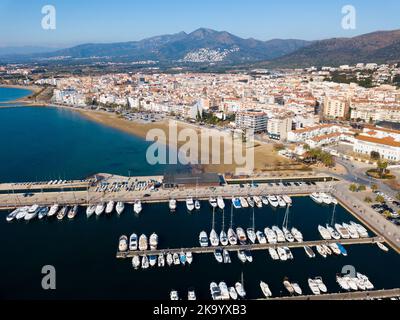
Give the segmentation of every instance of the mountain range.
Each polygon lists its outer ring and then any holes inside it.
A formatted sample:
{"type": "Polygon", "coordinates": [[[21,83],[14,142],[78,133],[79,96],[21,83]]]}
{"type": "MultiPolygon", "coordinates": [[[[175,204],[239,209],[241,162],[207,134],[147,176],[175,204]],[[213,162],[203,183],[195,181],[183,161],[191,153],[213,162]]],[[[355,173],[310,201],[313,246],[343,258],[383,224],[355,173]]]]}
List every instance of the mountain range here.
{"type": "Polygon", "coordinates": [[[244,39],[227,32],[202,28],[190,33],[182,32],[175,34],[158,36],[137,41],[101,44],[83,44],[70,48],[43,53],[35,53],[28,55],[11,55],[0,57],[1,60],[9,59],[42,60],[79,59],[108,60],[125,62],[144,61],[152,60],[171,64],[182,63],[226,64],[237,65],[250,64],[264,66],[298,67],[349,64],[360,62],[400,62],[400,30],[388,31],[380,31],[351,38],[338,38],[316,41],[309,41],[294,39],[277,39],[266,41],[262,41],[251,38],[244,39]]]}

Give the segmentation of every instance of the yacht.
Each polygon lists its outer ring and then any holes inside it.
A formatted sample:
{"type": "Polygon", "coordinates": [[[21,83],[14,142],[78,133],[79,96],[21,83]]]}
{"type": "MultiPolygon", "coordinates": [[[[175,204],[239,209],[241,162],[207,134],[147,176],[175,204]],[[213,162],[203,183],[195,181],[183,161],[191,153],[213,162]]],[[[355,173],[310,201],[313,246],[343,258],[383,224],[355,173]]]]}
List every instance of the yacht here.
{"type": "Polygon", "coordinates": [[[236,233],[235,232],[231,227],[229,230],[228,228],[228,235],[227,233],[229,244],[232,245],[237,245],[238,240],[237,237],[236,233]]]}
{"type": "Polygon", "coordinates": [[[273,248],[269,248],[268,250],[270,255],[273,260],[275,260],[275,261],[280,259],[278,254],[277,251],[273,248]]]}
{"type": "Polygon", "coordinates": [[[105,210],[105,204],[103,203],[101,203],[97,205],[96,208],[95,212],[97,216],[98,216],[102,215],[105,210]]]}
{"type": "Polygon", "coordinates": [[[146,235],[142,234],[139,239],[139,249],[140,251],[144,251],[148,250],[148,240],[146,235]]]}
{"type": "Polygon", "coordinates": [[[242,208],[241,203],[241,202],[240,198],[238,198],[234,197],[233,199],[232,197],[232,205],[233,205],[235,209],[240,209],[242,208]]]}
{"type": "Polygon", "coordinates": [[[48,217],[52,217],[52,216],[56,215],[59,209],[59,205],[57,204],[53,204],[55,205],[52,205],[48,213],[48,217]]]}
{"type": "Polygon", "coordinates": [[[263,204],[261,198],[259,196],[255,196],[253,197],[256,207],[258,208],[262,208],[263,204]]]}
{"type": "Polygon", "coordinates": [[[238,295],[236,289],[234,287],[230,287],[229,289],[229,293],[231,300],[237,301],[236,300],[238,299],[238,295]]]}
{"type": "Polygon", "coordinates": [[[336,225],[335,223],[335,228],[336,230],[343,239],[350,239],[350,234],[348,230],[342,225],[337,223],[336,225]]]}
{"type": "Polygon", "coordinates": [[[188,301],[196,301],[197,299],[195,292],[195,290],[193,289],[189,289],[188,294],[188,301]]]}
{"type": "Polygon", "coordinates": [[[239,241],[241,244],[245,244],[247,240],[247,238],[246,234],[243,229],[239,227],[239,228],[236,229],[236,233],[239,241]]]}
{"type": "Polygon", "coordinates": [[[174,261],[173,259],[173,255],[170,253],[168,253],[166,259],[167,265],[169,266],[173,265],[174,261]]]}
{"type": "Polygon", "coordinates": [[[319,194],[320,198],[324,204],[329,205],[333,204],[332,203],[332,197],[324,193],[321,193],[319,194]]]}
{"type": "Polygon", "coordinates": [[[17,214],[21,212],[21,210],[22,209],[18,208],[16,209],[7,215],[6,220],[7,222],[11,222],[12,221],[16,218],[17,214]]]}
{"type": "Polygon", "coordinates": [[[174,253],[173,256],[173,260],[175,266],[176,264],[176,266],[181,264],[180,257],[178,253],[174,253]]]}
{"type": "Polygon", "coordinates": [[[20,220],[24,219],[27,214],[30,207],[24,207],[22,208],[18,211],[18,212],[15,217],[16,220],[20,220]]]}
{"type": "Polygon", "coordinates": [[[107,213],[105,214],[110,214],[114,211],[115,203],[114,201],[109,201],[107,204],[105,212],[107,213]]]}
{"type": "Polygon", "coordinates": [[[222,249],[216,249],[214,252],[214,256],[218,263],[223,263],[224,261],[223,257],[223,253],[222,249]]]}
{"type": "Polygon", "coordinates": [[[318,193],[312,193],[310,196],[310,197],[314,202],[318,204],[322,204],[323,202],[323,200],[318,193]]]}
{"type": "Polygon", "coordinates": [[[332,238],[332,239],[337,240],[339,240],[341,238],[339,233],[332,227],[327,224],[326,227],[326,228],[330,234],[332,238]]]}
{"type": "Polygon", "coordinates": [[[139,214],[142,212],[143,208],[142,209],[142,204],[140,200],[136,200],[134,203],[134,213],[138,215],[139,214]]]}
{"type": "Polygon", "coordinates": [[[173,290],[170,292],[170,300],[173,301],[177,301],[179,300],[179,296],[177,291],[173,290]]]}
{"type": "Polygon", "coordinates": [[[288,259],[287,255],[286,250],[281,247],[278,247],[277,250],[278,255],[280,260],[283,261],[287,261],[288,259]]]}
{"type": "Polygon", "coordinates": [[[197,210],[197,211],[201,209],[201,204],[199,200],[195,200],[195,210],[197,210]]]}
{"type": "Polygon", "coordinates": [[[293,243],[295,240],[293,236],[287,228],[283,227],[283,229],[282,227],[285,238],[288,242],[293,243]]]}
{"type": "Polygon", "coordinates": [[[219,286],[221,293],[222,300],[226,301],[227,300],[231,299],[230,298],[229,290],[225,282],[221,282],[220,281],[219,286]]]}
{"type": "Polygon", "coordinates": [[[192,264],[193,260],[193,256],[192,252],[187,252],[186,255],[187,262],[190,266],[192,264]]]}
{"type": "Polygon", "coordinates": [[[217,203],[219,208],[222,210],[226,209],[225,208],[225,204],[224,200],[222,196],[219,196],[217,199],[217,203]]]}
{"type": "Polygon", "coordinates": [[[187,258],[185,252],[182,251],[179,255],[179,260],[182,265],[185,265],[187,261],[187,258]]]}
{"type": "Polygon", "coordinates": [[[312,279],[308,279],[308,283],[311,290],[314,295],[320,295],[321,293],[321,292],[318,285],[315,281],[315,280],[312,279]]]}
{"type": "Polygon", "coordinates": [[[302,234],[298,229],[293,227],[291,230],[291,232],[296,241],[300,243],[304,241],[303,239],[303,235],[302,234]]]}
{"type": "Polygon", "coordinates": [[[128,240],[127,236],[123,235],[122,235],[119,240],[119,250],[120,252],[124,252],[127,251],[128,247],[128,240]]]}
{"type": "Polygon", "coordinates": [[[315,258],[316,256],[314,252],[311,247],[307,246],[305,246],[304,249],[306,253],[309,258],[315,258]]]}
{"type": "Polygon", "coordinates": [[[293,291],[294,289],[295,294],[300,295],[298,296],[302,295],[302,290],[298,283],[292,283],[293,291]]]}
{"type": "Polygon", "coordinates": [[[177,207],[177,201],[174,199],[170,199],[169,202],[169,208],[171,212],[175,212],[177,207]]]}
{"type": "Polygon", "coordinates": [[[96,207],[97,206],[92,205],[88,205],[88,207],[86,209],[86,214],[87,218],[90,218],[94,213],[95,215],[96,207]]]}
{"type": "Polygon", "coordinates": [[[210,290],[211,296],[214,301],[221,300],[222,300],[221,291],[218,285],[214,282],[213,281],[210,285],[210,290]]]}
{"type": "Polygon", "coordinates": [[[242,209],[243,208],[248,208],[249,206],[248,202],[247,202],[246,198],[242,197],[240,197],[240,201],[242,209]]]}
{"type": "Polygon", "coordinates": [[[261,280],[260,285],[261,290],[266,298],[268,298],[272,297],[272,293],[270,289],[269,290],[269,286],[264,282],[262,281],[261,280]]]}
{"type": "Polygon", "coordinates": [[[121,202],[121,201],[117,203],[116,207],[116,211],[118,215],[120,215],[124,212],[125,208],[125,206],[124,202],[121,202]]]}
{"type": "Polygon", "coordinates": [[[217,208],[218,205],[217,200],[215,197],[211,197],[209,198],[209,202],[210,206],[214,209],[217,208]]]}
{"type": "Polygon", "coordinates": [[[286,252],[286,253],[288,260],[293,260],[294,258],[294,257],[291,251],[288,247],[283,247],[283,248],[286,252]]]}
{"type": "Polygon", "coordinates": [[[348,291],[350,290],[350,287],[347,281],[347,280],[342,277],[338,275],[336,277],[336,281],[340,287],[342,289],[348,291]]]}
{"type": "Polygon", "coordinates": [[[259,231],[256,232],[257,239],[260,244],[267,244],[267,239],[263,232],[259,231]]]}
{"type": "Polygon", "coordinates": [[[277,239],[276,234],[273,230],[269,228],[265,228],[264,232],[267,238],[268,242],[268,243],[272,244],[276,244],[277,243],[277,239]]]}
{"type": "Polygon", "coordinates": [[[255,204],[255,203],[252,197],[250,196],[249,195],[246,199],[247,202],[251,208],[254,208],[255,204]]]}
{"type": "Polygon", "coordinates": [[[350,289],[354,291],[357,291],[358,290],[358,286],[357,283],[354,278],[352,278],[348,276],[344,276],[343,278],[347,283],[350,289]]]}
{"type": "Polygon", "coordinates": [[[137,270],[140,266],[141,262],[140,261],[140,257],[136,255],[132,258],[132,264],[133,268],[137,270]]]}
{"type": "Polygon", "coordinates": [[[358,278],[353,278],[353,279],[356,283],[359,290],[364,291],[366,290],[366,287],[364,279],[360,278],[356,277],[358,278]]]}
{"type": "Polygon", "coordinates": [[[329,246],[332,251],[335,255],[340,255],[341,253],[340,249],[339,248],[336,243],[333,243],[329,244],[329,246]]]}
{"type": "Polygon", "coordinates": [[[275,226],[273,226],[272,229],[275,233],[277,237],[277,242],[285,242],[285,236],[283,232],[279,227],[275,226]]]}
{"type": "Polygon", "coordinates": [[[342,223],[343,227],[347,229],[350,235],[350,238],[353,239],[359,239],[360,237],[360,236],[357,231],[357,229],[352,225],[348,225],[350,224],[342,223]]]}
{"type": "Polygon", "coordinates": [[[62,208],[61,209],[58,213],[57,215],[57,219],[60,220],[64,219],[64,218],[67,214],[68,210],[68,206],[66,206],[62,208]]]}
{"type": "Polygon", "coordinates": [[[330,232],[324,227],[320,225],[318,226],[318,230],[322,238],[322,239],[327,240],[331,240],[332,238],[332,236],[330,232]]]}
{"type": "Polygon", "coordinates": [[[157,250],[158,242],[159,238],[158,240],[158,235],[155,233],[154,233],[150,236],[150,240],[149,242],[151,251],[152,250],[157,250]]]}
{"type": "Polygon", "coordinates": [[[28,210],[25,216],[24,215],[24,220],[29,221],[33,219],[38,215],[39,209],[40,209],[38,205],[32,205],[28,210]]]}
{"type": "Polygon", "coordinates": [[[132,251],[136,251],[138,248],[138,238],[136,234],[134,233],[130,236],[129,245],[129,250],[132,251]]]}
{"type": "Polygon", "coordinates": [[[292,285],[286,277],[283,282],[283,284],[287,291],[288,291],[290,295],[292,295],[296,292],[295,291],[292,285]]]}
{"type": "Polygon", "coordinates": [[[279,206],[279,202],[276,196],[268,196],[268,200],[270,205],[274,208],[277,208],[279,206]]]}
{"type": "Polygon", "coordinates": [[[389,252],[389,248],[385,246],[382,242],[377,242],[377,246],[383,251],[385,252],[389,252]]]}
{"type": "Polygon", "coordinates": [[[43,207],[39,208],[38,216],[39,220],[41,220],[48,215],[49,209],[48,207],[43,207]]]}
{"type": "Polygon", "coordinates": [[[224,263],[226,264],[230,264],[231,262],[231,260],[229,252],[227,250],[223,250],[223,255],[224,263]]]}
{"type": "Polygon", "coordinates": [[[293,201],[292,201],[291,197],[290,197],[287,195],[283,195],[282,198],[284,200],[287,205],[291,206],[293,201]]]}
{"type": "Polygon", "coordinates": [[[225,231],[223,229],[220,234],[220,242],[222,246],[227,246],[229,244],[229,240],[225,231]]]}
{"type": "Polygon", "coordinates": [[[266,196],[262,196],[261,198],[263,205],[267,206],[269,203],[268,198],[266,196]]]}
{"type": "Polygon", "coordinates": [[[357,231],[358,233],[361,238],[368,238],[369,236],[368,230],[363,226],[360,224],[354,222],[350,222],[350,225],[354,227],[357,231]]]}
{"type": "Polygon", "coordinates": [[[343,256],[347,256],[348,255],[347,251],[344,247],[344,246],[339,243],[336,243],[336,246],[339,248],[340,252],[343,256]]]}
{"type": "Polygon", "coordinates": [[[219,239],[218,235],[214,229],[212,229],[210,233],[210,235],[209,239],[212,247],[216,247],[219,246],[219,239]]]}
{"type": "Polygon", "coordinates": [[[145,254],[142,259],[142,269],[148,269],[150,265],[149,260],[149,259],[145,254]]]}
{"type": "Polygon", "coordinates": [[[235,285],[235,288],[240,298],[244,299],[246,296],[246,292],[245,292],[243,284],[239,282],[238,281],[235,285]]]}
{"type": "Polygon", "coordinates": [[[325,244],[320,245],[322,246],[322,247],[329,256],[332,255],[332,250],[325,244]]]}
{"type": "Polygon", "coordinates": [[[324,258],[327,258],[327,254],[325,250],[321,245],[317,245],[316,248],[317,252],[324,258]]]}
{"type": "Polygon", "coordinates": [[[249,239],[251,243],[255,244],[256,242],[257,237],[254,229],[252,228],[248,228],[246,231],[248,239],[249,239]]]}
{"type": "Polygon", "coordinates": [[[367,276],[364,275],[360,273],[357,273],[357,278],[362,279],[364,282],[366,289],[367,290],[373,290],[374,288],[374,286],[367,276]]]}
{"type": "Polygon", "coordinates": [[[70,209],[67,216],[69,220],[70,219],[74,219],[78,213],[78,209],[79,209],[78,205],[76,205],[70,209]]]}
{"type": "Polygon", "coordinates": [[[244,251],[240,250],[237,252],[238,258],[242,263],[246,263],[247,262],[246,253],[245,255],[244,251]]]}
{"type": "Polygon", "coordinates": [[[201,247],[208,247],[209,245],[207,233],[204,231],[202,231],[199,236],[199,242],[201,247]]]}
{"type": "Polygon", "coordinates": [[[276,197],[278,202],[279,207],[283,208],[287,206],[285,201],[279,196],[276,197]]]}
{"type": "Polygon", "coordinates": [[[162,253],[158,255],[157,264],[159,268],[163,268],[165,265],[165,257],[163,253],[162,253]]]}
{"type": "Polygon", "coordinates": [[[157,258],[158,260],[157,256],[152,255],[150,256],[149,257],[149,263],[150,267],[155,267],[157,263],[157,258]]]}
{"type": "Polygon", "coordinates": [[[189,197],[191,198],[187,198],[186,201],[186,206],[188,211],[191,212],[195,209],[195,204],[193,198],[189,197]]]}

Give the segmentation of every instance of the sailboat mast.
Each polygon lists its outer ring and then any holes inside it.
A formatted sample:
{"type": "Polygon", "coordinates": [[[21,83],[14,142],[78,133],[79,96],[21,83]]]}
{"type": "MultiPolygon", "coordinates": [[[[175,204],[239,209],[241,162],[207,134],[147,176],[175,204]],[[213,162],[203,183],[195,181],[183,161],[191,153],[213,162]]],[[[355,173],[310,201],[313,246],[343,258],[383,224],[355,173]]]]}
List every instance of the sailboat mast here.
{"type": "Polygon", "coordinates": [[[225,227],[224,211],[225,210],[222,210],[222,231],[224,231],[225,227]]]}
{"type": "Polygon", "coordinates": [[[215,230],[215,208],[213,208],[213,213],[212,226],[212,230],[215,230]]]}
{"type": "Polygon", "coordinates": [[[336,208],[336,204],[334,204],[333,212],[332,215],[331,226],[335,225],[334,224],[334,220],[336,208]]]}
{"type": "Polygon", "coordinates": [[[231,215],[230,228],[234,229],[233,228],[233,203],[231,206],[231,215]]]}

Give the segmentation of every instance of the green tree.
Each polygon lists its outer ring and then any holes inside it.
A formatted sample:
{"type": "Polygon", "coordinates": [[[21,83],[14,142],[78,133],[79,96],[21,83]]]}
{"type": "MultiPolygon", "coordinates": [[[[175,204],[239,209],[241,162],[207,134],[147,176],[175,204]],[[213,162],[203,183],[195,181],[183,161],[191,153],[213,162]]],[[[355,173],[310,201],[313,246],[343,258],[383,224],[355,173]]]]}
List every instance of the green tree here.
{"type": "Polygon", "coordinates": [[[357,189],[357,191],[361,192],[366,191],[366,186],[364,185],[359,185],[357,189]]]}
{"type": "Polygon", "coordinates": [[[388,164],[386,161],[378,161],[377,166],[377,168],[379,176],[381,179],[384,178],[387,172],[388,164]]]}
{"type": "Polygon", "coordinates": [[[356,192],[358,188],[357,189],[357,185],[353,184],[351,184],[349,188],[350,191],[352,192],[356,192]]]}
{"type": "Polygon", "coordinates": [[[373,202],[372,198],[368,197],[367,196],[364,200],[364,202],[368,203],[372,203],[373,202]]]}
{"type": "Polygon", "coordinates": [[[379,195],[379,196],[376,197],[375,202],[380,203],[384,203],[385,201],[384,197],[379,195]]]}
{"type": "Polygon", "coordinates": [[[373,151],[371,152],[371,156],[370,154],[372,160],[380,160],[381,157],[379,152],[373,151]]]}
{"type": "Polygon", "coordinates": [[[371,190],[374,192],[376,192],[379,188],[377,184],[372,184],[371,186],[371,190]]]}

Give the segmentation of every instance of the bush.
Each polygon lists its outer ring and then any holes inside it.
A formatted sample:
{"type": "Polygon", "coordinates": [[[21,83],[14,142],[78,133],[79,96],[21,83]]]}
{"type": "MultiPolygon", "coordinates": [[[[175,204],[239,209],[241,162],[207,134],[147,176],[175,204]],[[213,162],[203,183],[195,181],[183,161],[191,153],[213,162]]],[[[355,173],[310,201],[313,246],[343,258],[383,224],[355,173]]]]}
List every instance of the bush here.
{"type": "Polygon", "coordinates": [[[355,184],[351,184],[349,188],[350,191],[353,192],[357,192],[358,189],[356,185],[355,184]]]}
{"type": "Polygon", "coordinates": [[[384,203],[385,201],[385,200],[383,196],[377,196],[375,200],[376,202],[380,203],[384,203]]]}
{"type": "Polygon", "coordinates": [[[366,197],[364,200],[364,202],[368,203],[372,203],[373,201],[370,197],[366,197]]]}

